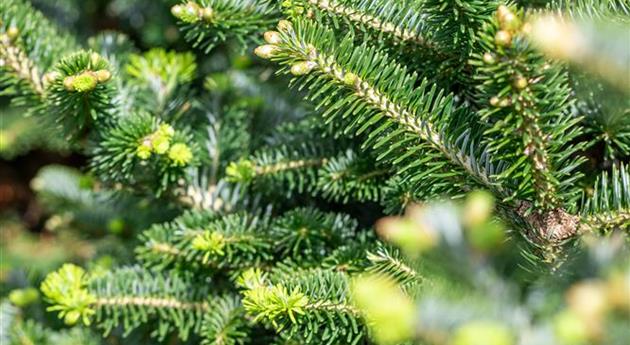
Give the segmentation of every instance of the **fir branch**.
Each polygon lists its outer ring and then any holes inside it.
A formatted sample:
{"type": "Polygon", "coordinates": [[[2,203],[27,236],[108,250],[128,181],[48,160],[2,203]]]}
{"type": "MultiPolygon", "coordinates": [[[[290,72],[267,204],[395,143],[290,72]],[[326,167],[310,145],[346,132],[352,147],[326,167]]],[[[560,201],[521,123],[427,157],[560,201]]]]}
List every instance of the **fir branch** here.
{"type": "Polygon", "coordinates": [[[214,302],[210,312],[206,313],[202,326],[201,333],[204,339],[201,344],[204,345],[243,345],[250,341],[247,326],[249,326],[244,314],[245,312],[238,296],[225,295],[217,298],[214,302]]]}
{"type": "MultiPolygon", "coordinates": [[[[346,117],[352,114],[356,116],[346,130],[360,134],[373,127],[366,143],[376,147],[391,145],[379,158],[387,157],[398,147],[411,143],[419,146],[414,150],[409,149],[403,156],[391,160],[399,163],[422,150],[432,152],[431,158],[438,156],[443,157],[457,170],[462,171],[482,185],[499,193],[504,193],[503,187],[495,183],[492,177],[496,172],[495,167],[488,163],[485,153],[480,161],[466,153],[476,151],[467,133],[462,133],[455,144],[445,137],[442,128],[453,111],[452,95],[446,96],[434,86],[430,89],[426,81],[416,88],[415,76],[407,74],[405,69],[388,61],[387,57],[364,45],[355,48],[348,38],[337,46],[333,32],[305,21],[298,21],[293,28],[290,23],[283,26],[285,30],[280,32],[281,41],[274,45],[260,46],[257,54],[279,61],[283,65],[290,65],[293,75],[307,75],[302,79],[312,91],[311,98],[320,98],[319,107],[327,107],[325,114],[330,122],[336,114],[346,117]],[[321,91],[340,89],[329,96],[321,91]],[[402,139],[392,146],[391,141],[397,137],[402,139]],[[405,133],[410,133],[414,137],[405,137],[405,133]],[[396,123],[400,128],[390,129],[396,123]],[[466,151],[461,150],[457,145],[462,145],[466,151]],[[369,112],[361,113],[368,106],[369,112]],[[412,138],[421,142],[417,145],[412,138]]],[[[437,165],[414,180],[419,180],[444,166],[437,165]]],[[[412,162],[413,166],[428,162],[424,160],[412,162]]],[[[403,173],[412,166],[402,167],[403,173]]]]}
{"type": "Polygon", "coordinates": [[[602,232],[606,233],[616,229],[630,229],[630,173],[624,163],[618,166],[613,166],[611,177],[605,171],[597,180],[589,196],[586,192],[583,196],[582,207],[582,222],[579,229],[584,232],[602,232]]]}
{"type": "Polygon", "coordinates": [[[347,0],[294,0],[284,2],[283,6],[287,8],[286,12],[305,15],[310,18],[316,15],[330,17],[334,22],[343,21],[347,23],[347,27],[352,31],[356,31],[361,28],[392,37],[396,43],[406,42],[426,46],[432,46],[423,36],[424,23],[419,9],[413,9],[414,4],[409,2],[384,2],[380,0],[372,0],[359,2],[347,0]]]}
{"type": "Polygon", "coordinates": [[[476,0],[463,1],[455,0],[426,0],[422,2],[422,9],[426,16],[427,27],[431,28],[431,34],[430,39],[438,43],[439,46],[445,48],[454,53],[465,58],[468,54],[473,46],[476,37],[476,33],[489,18],[498,5],[498,1],[476,0]]]}
{"type": "Polygon", "coordinates": [[[263,149],[257,152],[248,159],[242,159],[237,162],[233,162],[226,168],[226,174],[229,181],[249,184],[253,183],[257,187],[276,193],[280,191],[288,194],[294,191],[300,192],[309,191],[315,186],[318,168],[327,163],[330,159],[324,149],[311,144],[301,144],[296,147],[283,145],[278,148],[263,149]]]}
{"type": "Polygon", "coordinates": [[[46,115],[53,119],[62,129],[68,139],[77,139],[84,135],[86,129],[94,129],[96,121],[108,126],[112,121],[111,108],[113,108],[112,99],[115,91],[110,82],[112,75],[108,62],[97,53],[85,51],[79,51],[63,58],[54,66],[54,70],[48,74],[49,82],[45,96],[46,115]]]}
{"type": "Polygon", "coordinates": [[[627,23],[630,22],[630,3],[624,0],[554,0],[549,3],[548,8],[570,16],[577,19],[590,20],[596,19],[613,20],[627,23]]]}
{"type": "Polygon", "coordinates": [[[203,285],[194,284],[190,276],[181,276],[175,273],[164,275],[151,273],[139,267],[128,267],[119,269],[91,279],[88,291],[96,298],[93,307],[96,311],[96,318],[106,335],[115,327],[122,323],[127,334],[132,330],[151,319],[156,319],[157,323],[153,335],[161,339],[171,332],[176,331],[181,339],[186,340],[191,332],[199,334],[204,314],[208,312],[212,303],[209,299],[208,288],[203,285]]]}
{"type": "Polygon", "coordinates": [[[367,332],[359,312],[349,301],[349,282],[345,273],[326,271],[314,270],[303,272],[297,272],[277,282],[270,282],[258,272],[248,272],[242,281],[241,285],[247,287],[243,292],[243,304],[247,312],[253,316],[258,321],[262,321],[271,325],[287,339],[300,339],[306,344],[335,344],[340,342],[351,344],[356,344],[364,338],[367,332]]]}
{"type": "Polygon", "coordinates": [[[91,170],[104,181],[111,183],[123,183],[127,186],[135,186],[148,189],[159,196],[186,180],[185,168],[198,165],[198,147],[187,130],[176,130],[166,123],[162,123],[156,118],[145,112],[128,114],[128,116],[119,119],[116,125],[106,129],[102,134],[102,140],[91,150],[92,156],[90,163],[91,170]]]}
{"type": "Polygon", "coordinates": [[[270,239],[265,236],[266,223],[263,219],[243,213],[233,214],[218,218],[211,212],[197,211],[189,211],[169,223],[155,225],[141,235],[142,244],[135,249],[139,259],[149,266],[165,269],[172,266],[185,264],[198,269],[209,269],[213,272],[227,268],[237,268],[265,261],[270,258],[271,246],[270,239]]]}
{"type": "Polygon", "coordinates": [[[388,277],[402,286],[412,286],[420,281],[420,275],[410,264],[405,261],[398,250],[383,246],[379,246],[374,252],[367,252],[367,259],[370,263],[366,270],[368,272],[388,277]]]}
{"type": "MultiPolygon", "coordinates": [[[[534,199],[537,207],[547,209],[558,207],[561,203],[563,197],[573,197],[561,189],[560,180],[578,167],[580,159],[572,163],[560,174],[556,172],[555,166],[562,163],[555,161],[559,158],[569,159],[567,152],[575,152],[578,148],[566,147],[579,134],[575,120],[571,120],[568,111],[570,105],[568,101],[569,91],[566,74],[560,68],[545,60],[529,46],[522,36],[521,15],[504,6],[500,6],[492,23],[487,24],[484,31],[480,36],[480,43],[486,52],[482,54],[474,54],[475,58],[471,63],[478,67],[478,73],[475,77],[479,82],[480,96],[486,99],[486,107],[480,113],[483,118],[491,123],[487,132],[492,152],[511,162],[511,167],[503,173],[502,178],[517,178],[523,180],[532,180],[531,184],[521,183],[513,196],[525,200],[534,199]],[[515,146],[518,141],[523,143],[519,146],[515,146]],[[505,137],[504,133],[514,133],[505,137]]],[[[567,192],[575,195],[575,188],[567,192]]]]}
{"type": "Polygon", "coordinates": [[[201,49],[207,54],[217,45],[231,39],[237,40],[243,50],[250,41],[257,41],[255,33],[271,27],[277,20],[278,12],[275,6],[268,0],[259,1],[253,0],[190,0],[172,7],[171,11],[174,16],[180,20],[181,28],[185,33],[185,39],[193,44],[192,46],[201,49]]]}
{"type": "MultiPolygon", "coordinates": [[[[31,91],[38,96],[42,97],[44,90],[43,81],[37,66],[28,57],[24,51],[15,45],[15,36],[12,40],[7,32],[2,34],[0,34],[0,66],[15,75],[15,79],[22,80],[27,84],[28,84],[31,91]]],[[[0,81],[4,85],[8,85],[8,82],[0,81]]],[[[3,94],[8,93],[8,90],[4,90],[3,94]]]]}
{"type": "Polygon", "coordinates": [[[358,156],[352,149],[347,151],[332,159],[323,166],[318,173],[317,187],[316,190],[326,198],[338,201],[347,202],[350,200],[354,200],[363,202],[368,201],[377,201],[381,200],[380,182],[391,173],[390,169],[378,166],[373,160],[358,156]]]}

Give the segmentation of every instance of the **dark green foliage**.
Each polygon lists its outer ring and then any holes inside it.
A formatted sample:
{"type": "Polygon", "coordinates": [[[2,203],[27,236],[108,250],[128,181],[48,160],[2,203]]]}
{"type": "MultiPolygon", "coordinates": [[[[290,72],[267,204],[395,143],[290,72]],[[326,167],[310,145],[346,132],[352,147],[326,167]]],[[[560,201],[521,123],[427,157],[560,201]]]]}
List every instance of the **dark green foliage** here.
{"type": "Polygon", "coordinates": [[[499,44],[495,38],[502,29],[498,18],[486,25],[479,37],[480,52],[472,54],[474,60],[470,62],[478,68],[474,78],[479,81],[477,100],[482,103],[480,115],[488,124],[485,132],[490,151],[495,158],[511,162],[511,167],[500,175],[501,179],[521,181],[511,197],[523,200],[536,200],[535,207],[552,207],[574,205],[579,192],[574,182],[582,176],[576,170],[584,160],[575,158],[577,152],[584,149],[585,144],[572,144],[581,133],[581,129],[577,126],[579,120],[569,113],[571,101],[567,96],[570,92],[566,73],[561,65],[549,62],[544,56],[533,49],[518,27],[512,35],[511,42],[508,46],[499,44]]]}
{"type": "Polygon", "coordinates": [[[266,0],[261,1],[247,0],[197,0],[185,2],[172,8],[173,13],[182,23],[182,29],[185,33],[185,38],[194,47],[202,50],[207,54],[217,45],[231,39],[236,40],[243,49],[249,41],[259,42],[259,38],[255,37],[255,33],[270,27],[277,21],[278,13],[270,1],[266,0]]]}
{"type": "Polygon", "coordinates": [[[138,257],[147,264],[163,269],[175,263],[185,263],[189,266],[201,268],[208,272],[213,272],[220,269],[233,269],[250,265],[257,265],[270,259],[271,245],[270,239],[265,230],[268,225],[265,219],[243,213],[233,214],[221,217],[207,213],[190,212],[176,218],[172,223],[154,226],[142,235],[142,245],[137,248],[138,257]]]}
{"type": "Polygon", "coordinates": [[[184,170],[186,166],[195,164],[195,155],[196,149],[190,135],[184,130],[176,129],[169,140],[169,144],[165,146],[167,151],[159,153],[149,153],[149,157],[143,158],[140,147],[152,147],[157,144],[156,137],[152,137],[164,124],[147,113],[141,112],[131,114],[118,120],[118,124],[102,134],[103,138],[93,150],[94,156],[90,164],[93,172],[105,181],[113,183],[125,181],[131,185],[146,186],[152,190],[156,190],[159,195],[169,187],[176,185],[184,176],[184,170]],[[179,164],[170,157],[169,152],[176,144],[193,145],[188,147],[192,154],[185,163],[179,164]]]}
{"type": "Polygon", "coordinates": [[[587,191],[583,197],[583,202],[582,211],[587,219],[590,219],[591,226],[590,230],[598,231],[610,231],[616,228],[622,229],[626,229],[630,228],[630,173],[624,163],[617,166],[613,166],[611,174],[605,172],[597,178],[593,189],[587,191]]]}
{"type": "Polygon", "coordinates": [[[244,318],[244,309],[240,303],[240,299],[234,296],[227,295],[222,297],[217,297],[213,302],[212,311],[206,314],[202,326],[201,333],[204,339],[202,345],[229,345],[246,344],[250,341],[247,331],[247,323],[244,318]]]}
{"type": "Polygon", "coordinates": [[[187,339],[191,332],[198,333],[201,328],[203,317],[209,310],[213,299],[209,294],[209,283],[203,284],[191,290],[192,278],[188,275],[180,276],[176,273],[170,274],[152,273],[144,270],[139,267],[128,267],[109,272],[91,279],[88,289],[89,293],[99,296],[95,305],[96,313],[96,319],[107,334],[119,325],[123,325],[127,333],[144,323],[154,319],[157,323],[151,334],[161,339],[176,329],[181,339],[187,339]]]}
{"type": "Polygon", "coordinates": [[[111,123],[114,115],[110,111],[113,106],[112,102],[113,92],[110,80],[111,74],[108,62],[98,54],[93,52],[82,51],[61,59],[55,66],[51,75],[52,80],[46,91],[46,115],[53,117],[62,128],[67,137],[76,139],[89,127],[93,127],[96,121],[106,124],[111,123]],[[97,71],[103,71],[110,76],[102,80],[96,75],[97,71]],[[84,79],[84,84],[78,83],[84,79]]]}

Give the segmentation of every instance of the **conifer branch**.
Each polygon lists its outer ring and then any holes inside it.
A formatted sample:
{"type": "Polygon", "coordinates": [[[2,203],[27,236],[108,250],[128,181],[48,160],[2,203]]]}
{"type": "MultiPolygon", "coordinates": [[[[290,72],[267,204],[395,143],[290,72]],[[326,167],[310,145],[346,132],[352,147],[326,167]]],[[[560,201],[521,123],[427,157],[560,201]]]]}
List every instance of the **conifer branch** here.
{"type": "Polygon", "coordinates": [[[479,68],[475,79],[480,81],[478,88],[480,94],[486,101],[480,114],[490,125],[486,132],[491,151],[498,157],[511,162],[511,166],[499,177],[523,180],[511,197],[534,201],[534,206],[540,209],[551,209],[560,207],[575,200],[578,192],[574,185],[566,183],[572,179],[568,172],[577,170],[583,159],[575,159],[572,154],[584,148],[583,142],[574,146],[570,143],[581,133],[576,120],[569,114],[570,92],[565,71],[555,63],[546,60],[530,46],[523,34],[529,24],[522,24],[522,15],[503,5],[497,9],[494,20],[486,24],[479,40],[485,54],[475,54],[471,63],[479,68]]]}
{"type": "Polygon", "coordinates": [[[37,67],[28,57],[26,53],[15,44],[16,36],[18,34],[16,28],[10,28],[9,30],[13,29],[16,33],[10,34],[15,38],[10,38],[9,33],[0,34],[0,68],[4,68],[10,71],[18,78],[26,82],[34,93],[41,97],[44,92],[43,80],[37,67]]]}
{"type": "MultiPolygon", "coordinates": [[[[375,110],[379,116],[371,119],[359,129],[353,129],[360,133],[366,130],[368,125],[375,123],[382,117],[386,117],[402,127],[404,131],[412,133],[429,148],[447,158],[451,164],[460,168],[482,185],[503,194],[503,188],[495,183],[492,177],[492,172],[485,170],[494,168],[479,166],[476,159],[454,147],[433,122],[439,115],[447,117],[452,113],[452,95],[444,96],[435,86],[429,89],[426,80],[416,90],[412,87],[415,77],[406,74],[405,70],[399,66],[386,62],[386,57],[365,46],[355,47],[347,40],[342,42],[340,47],[330,52],[316,48],[329,42],[334,42],[334,35],[324,28],[315,26],[306,22],[297,22],[294,29],[290,24],[283,24],[284,31],[278,33],[278,39],[274,39],[272,44],[259,47],[257,53],[261,56],[279,61],[285,65],[291,65],[291,73],[297,76],[306,75],[317,75],[305,80],[316,83],[317,78],[332,82],[335,88],[340,87],[351,92],[347,99],[338,101],[336,106],[330,107],[327,113],[340,111],[342,104],[352,104],[359,100],[375,110]],[[404,87],[399,88],[414,94],[413,99],[400,99],[381,90],[380,86],[373,85],[372,75],[364,79],[360,75],[366,69],[375,74],[387,69],[404,87]],[[344,59],[347,66],[342,65],[338,59],[344,59]],[[366,68],[362,63],[371,65],[366,68]]],[[[369,136],[373,141],[376,134],[390,127],[385,125],[369,136]]],[[[321,92],[313,92],[312,99],[320,96],[321,92]]],[[[325,97],[321,105],[333,102],[325,97]]],[[[350,107],[346,114],[351,114],[354,109],[350,107]]],[[[395,130],[394,134],[401,133],[395,130]]]]}
{"type": "Polygon", "coordinates": [[[583,232],[597,232],[608,233],[616,229],[626,230],[630,229],[630,174],[624,164],[613,167],[611,176],[606,171],[597,179],[590,196],[587,194],[583,195],[582,216],[582,221],[579,228],[583,232]]]}
{"type": "Polygon", "coordinates": [[[93,305],[96,307],[115,306],[122,307],[134,306],[141,307],[149,307],[159,309],[174,309],[189,310],[206,311],[209,309],[209,305],[207,301],[195,302],[184,301],[172,298],[159,298],[147,297],[125,296],[111,296],[113,297],[101,298],[97,298],[93,305]]]}
{"type": "Polygon", "coordinates": [[[190,0],[180,4],[173,6],[171,10],[172,14],[181,21],[182,28],[185,32],[185,39],[192,43],[192,47],[197,47],[208,53],[217,45],[231,39],[236,39],[244,50],[248,42],[257,40],[255,33],[270,27],[276,22],[279,13],[270,1],[242,0],[190,0]]]}
{"type": "Polygon", "coordinates": [[[422,33],[423,24],[419,10],[410,8],[411,3],[398,4],[397,2],[385,3],[380,0],[374,0],[358,2],[343,0],[295,0],[284,6],[291,8],[290,12],[299,12],[304,14],[308,17],[314,16],[314,11],[335,18],[339,18],[348,22],[350,28],[363,27],[394,37],[396,40],[426,46],[431,46],[424,38],[422,33]]]}

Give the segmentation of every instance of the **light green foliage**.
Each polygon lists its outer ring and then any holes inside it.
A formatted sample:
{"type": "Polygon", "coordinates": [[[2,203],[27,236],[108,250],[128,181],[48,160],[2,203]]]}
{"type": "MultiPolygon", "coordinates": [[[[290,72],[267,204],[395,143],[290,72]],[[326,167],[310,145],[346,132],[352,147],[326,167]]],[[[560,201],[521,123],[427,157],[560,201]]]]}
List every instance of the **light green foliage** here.
{"type": "Polygon", "coordinates": [[[47,308],[48,311],[57,311],[66,324],[72,325],[80,321],[86,325],[90,325],[91,317],[96,313],[92,306],[96,301],[96,297],[88,291],[87,286],[89,282],[89,278],[85,271],[79,267],[71,264],[64,264],[59,270],[48,275],[40,288],[45,296],[53,305],[47,308]]]}

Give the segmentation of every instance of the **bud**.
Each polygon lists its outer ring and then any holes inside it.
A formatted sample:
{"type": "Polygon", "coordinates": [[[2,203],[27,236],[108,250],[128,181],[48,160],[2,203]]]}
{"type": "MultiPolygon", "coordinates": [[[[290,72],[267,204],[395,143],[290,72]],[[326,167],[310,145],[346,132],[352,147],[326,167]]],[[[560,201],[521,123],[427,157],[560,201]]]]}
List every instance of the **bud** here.
{"type": "Polygon", "coordinates": [[[178,5],[174,5],[171,9],[171,12],[173,16],[177,18],[181,18],[182,15],[185,7],[179,4],[178,5]]]}
{"type": "Polygon", "coordinates": [[[507,14],[511,13],[510,9],[506,6],[507,5],[501,4],[497,9],[496,15],[498,20],[501,21],[501,18],[505,16],[507,14]]]}
{"type": "Polygon", "coordinates": [[[75,91],[74,85],[74,81],[75,77],[73,76],[69,76],[65,78],[64,78],[63,82],[64,88],[68,91],[75,91]]]}
{"type": "Polygon", "coordinates": [[[72,84],[75,91],[80,92],[88,92],[93,90],[97,85],[97,80],[92,72],[84,72],[79,75],[74,77],[72,84]]]}
{"type": "Polygon", "coordinates": [[[502,29],[512,31],[517,30],[520,26],[520,21],[517,16],[510,12],[509,12],[500,18],[500,24],[502,29]]]}
{"type": "Polygon", "coordinates": [[[102,69],[95,72],[95,75],[98,82],[101,83],[108,81],[111,77],[111,72],[105,69],[102,69]]]}
{"type": "Polygon", "coordinates": [[[344,84],[346,84],[348,86],[354,86],[358,78],[356,74],[349,72],[347,72],[344,76],[344,84]]]}
{"type": "Polygon", "coordinates": [[[282,42],[281,36],[280,36],[279,32],[273,31],[268,31],[264,33],[264,39],[267,43],[272,44],[278,44],[282,42]]]}
{"type": "Polygon", "coordinates": [[[498,106],[503,108],[506,107],[510,106],[511,102],[510,99],[506,98],[503,99],[498,102],[498,106]]]}
{"type": "Polygon", "coordinates": [[[489,64],[493,64],[497,61],[496,60],[493,54],[487,52],[483,55],[483,59],[484,63],[489,64]]]}
{"type": "Polygon", "coordinates": [[[140,145],[138,146],[136,150],[136,154],[140,159],[145,160],[149,158],[150,158],[152,150],[151,147],[151,143],[146,141],[145,141],[140,145]]]}
{"type": "Polygon", "coordinates": [[[193,2],[188,2],[185,7],[184,14],[183,18],[180,18],[186,21],[193,22],[197,21],[199,18],[200,12],[201,10],[197,4],[193,2]]]}
{"type": "Polygon", "coordinates": [[[493,98],[492,96],[489,102],[491,103],[489,104],[496,107],[497,106],[498,106],[500,101],[498,97],[497,96],[493,96],[493,98]]]}
{"type": "Polygon", "coordinates": [[[303,61],[293,64],[290,71],[292,75],[299,76],[304,75],[310,73],[316,65],[316,63],[311,61],[303,61]]]}
{"type": "Polygon", "coordinates": [[[286,20],[280,20],[278,23],[277,27],[279,31],[287,33],[293,30],[293,26],[292,26],[291,22],[290,22],[286,20]]]}
{"type": "Polygon", "coordinates": [[[65,314],[64,320],[65,324],[71,326],[71,325],[75,325],[81,316],[81,314],[79,311],[75,310],[71,310],[65,314]]]}
{"type": "Polygon", "coordinates": [[[12,26],[7,29],[7,37],[11,40],[15,40],[19,34],[19,30],[16,26],[12,26]]]}
{"type": "Polygon", "coordinates": [[[186,165],[191,161],[193,157],[192,153],[190,149],[186,144],[182,143],[177,143],[172,146],[168,152],[168,157],[172,160],[174,164],[178,166],[182,166],[186,165]]]}
{"type": "Polygon", "coordinates": [[[495,36],[494,37],[494,42],[497,45],[501,47],[505,47],[509,46],[512,42],[512,35],[508,32],[504,30],[499,30],[495,36]]]}
{"type": "Polygon", "coordinates": [[[208,7],[206,7],[200,10],[200,14],[203,20],[207,22],[211,22],[213,19],[214,12],[212,8],[208,7]]]}
{"type": "Polygon", "coordinates": [[[496,33],[495,38],[495,43],[499,46],[506,47],[510,45],[511,43],[512,38],[511,34],[507,31],[503,30],[501,30],[496,33]]]}
{"type": "Polygon", "coordinates": [[[279,49],[276,45],[264,45],[257,47],[254,51],[255,54],[260,57],[264,59],[268,59],[272,58],[279,49]]]}
{"type": "Polygon", "coordinates": [[[166,136],[156,133],[151,140],[151,145],[154,152],[158,154],[162,154],[166,153],[169,149],[170,145],[170,138],[166,136]]]}
{"type": "Polygon", "coordinates": [[[161,135],[171,138],[175,133],[175,131],[173,127],[168,124],[161,124],[158,129],[157,132],[160,136],[161,135]]]}
{"type": "Polygon", "coordinates": [[[44,73],[43,80],[46,85],[50,85],[51,84],[57,79],[61,76],[59,72],[53,71],[52,71],[45,74],[44,73]]]}
{"type": "Polygon", "coordinates": [[[98,53],[94,52],[90,54],[90,62],[92,67],[94,67],[98,64],[101,59],[101,57],[98,53]]]}
{"type": "Polygon", "coordinates": [[[521,90],[527,87],[528,83],[527,79],[522,76],[518,76],[514,82],[514,86],[518,89],[521,90]]]}

